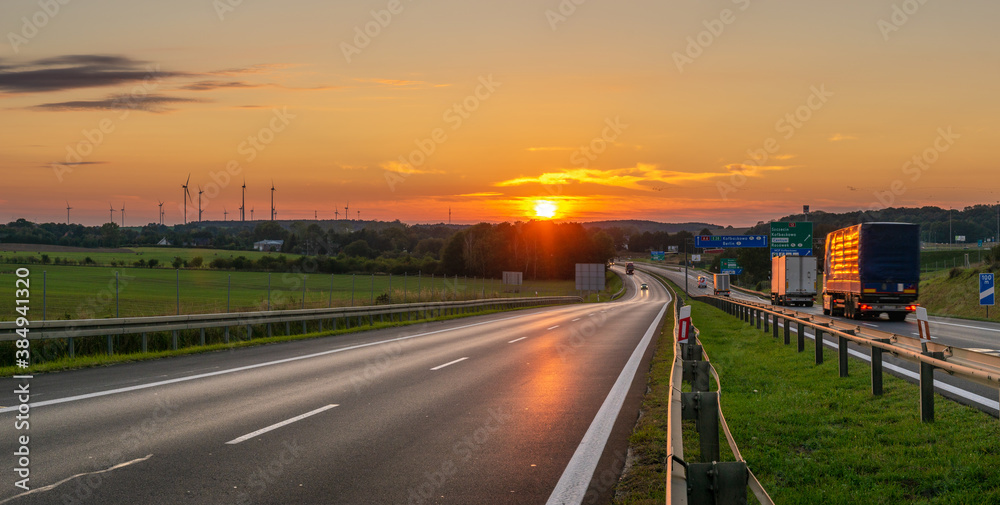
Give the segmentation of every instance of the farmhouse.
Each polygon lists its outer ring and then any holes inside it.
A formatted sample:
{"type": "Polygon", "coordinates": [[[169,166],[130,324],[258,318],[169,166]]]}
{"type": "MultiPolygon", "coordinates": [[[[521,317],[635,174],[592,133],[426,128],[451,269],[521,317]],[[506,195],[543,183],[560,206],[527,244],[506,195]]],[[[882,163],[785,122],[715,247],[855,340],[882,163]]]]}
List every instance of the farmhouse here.
{"type": "Polygon", "coordinates": [[[262,241],[255,242],[253,246],[254,250],[265,252],[275,252],[280,251],[283,245],[284,241],[282,240],[260,240],[262,241]]]}

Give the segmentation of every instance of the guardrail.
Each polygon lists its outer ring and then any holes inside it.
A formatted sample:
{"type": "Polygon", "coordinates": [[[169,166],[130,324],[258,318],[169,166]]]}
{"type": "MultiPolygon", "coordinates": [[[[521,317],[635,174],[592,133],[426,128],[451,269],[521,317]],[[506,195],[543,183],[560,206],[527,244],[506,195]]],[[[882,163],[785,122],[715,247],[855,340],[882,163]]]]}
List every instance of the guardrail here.
{"type": "Polygon", "coordinates": [[[688,343],[681,343],[680,313],[682,301],[667,283],[662,282],[674,298],[674,360],[669,381],[670,403],[667,431],[669,436],[666,461],[669,466],[669,475],[666,490],[666,503],[670,505],[713,505],[719,503],[746,503],[748,487],[759,502],[764,505],[774,505],[772,500],[747,465],[731,433],[722,411],[720,400],[722,382],[699,340],[700,332],[694,325],[686,326],[688,343]],[[682,421],[689,419],[696,420],[700,447],[699,462],[687,462],[684,458],[682,421]],[[736,462],[719,462],[719,431],[721,426],[736,462]],[[682,381],[691,382],[691,392],[682,392],[682,381]],[[710,391],[710,378],[715,378],[716,390],[710,391]]]}
{"type": "MultiPolygon", "coordinates": [[[[147,333],[172,332],[172,350],[178,349],[179,332],[187,330],[200,330],[200,345],[205,345],[205,330],[209,328],[225,328],[224,341],[229,344],[231,328],[245,328],[244,337],[247,341],[253,338],[253,325],[267,325],[268,336],[272,336],[272,324],[286,323],[286,334],[291,334],[291,322],[301,322],[304,334],[308,322],[317,322],[318,331],[323,331],[323,321],[330,320],[330,329],[349,328],[365,324],[374,325],[376,316],[380,321],[410,320],[490,310],[506,310],[536,306],[583,302],[579,296],[553,296],[545,297],[504,298],[467,301],[415,303],[372,306],[267,311],[253,312],[98,319],[31,321],[29,327],[31,340],[64,339],[68,340],[69,356],[74,356],[74,338],[107,336],[107,353],[114,354],[114,337],[122,335],[141,335],[143,353],[148,351],[147,333]]],[[[21,337],[15,331],[19,328],[14,321],[0,322],[0,341],[12,341],[21,337]]]]}
{"type": "Polygon", "coordinates": [[[836,338],[840,377],[847,377],[849,373],[848,358],[848,342],[871,348],[871,389],[874,396],[882,395],[882,354],[888,353],[919,366],[920,409],[921,420],[928,423],[934,421],[934,369],[941,369],[954,376],[1000,390],[1000,357],[994,356],[934,342],[866,328],[830,318],[788,310],[774,308],[770,305],[724,297],[703,296],[713,305],[767,333],[772,332],[774,338],[779,338],[779,327],[783,326],[784,344],[789,345],[792,324],[796,326],[797,350],[802,353],[805,349],[805,328],[811,328],[814,333],[815,362],[820,365],[823,361],[824,334],[836,338]]]}

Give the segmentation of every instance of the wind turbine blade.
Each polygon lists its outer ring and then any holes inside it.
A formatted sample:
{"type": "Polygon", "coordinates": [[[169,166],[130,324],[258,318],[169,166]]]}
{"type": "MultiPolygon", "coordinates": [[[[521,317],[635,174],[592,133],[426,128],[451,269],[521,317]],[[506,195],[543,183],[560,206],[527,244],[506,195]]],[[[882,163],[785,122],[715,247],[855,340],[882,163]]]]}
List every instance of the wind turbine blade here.
{"type": "Polygon", "coordinates": [[[184,185],[186,186],[188,185],[190,180],[191,175],[189,172],[189,175],[184,185]]]}

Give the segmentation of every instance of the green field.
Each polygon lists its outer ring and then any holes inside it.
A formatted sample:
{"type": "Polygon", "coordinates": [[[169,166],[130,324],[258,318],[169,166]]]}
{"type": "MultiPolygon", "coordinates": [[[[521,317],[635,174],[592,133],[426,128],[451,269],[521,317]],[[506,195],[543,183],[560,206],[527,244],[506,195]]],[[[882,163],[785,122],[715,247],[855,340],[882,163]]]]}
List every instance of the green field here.
{"type": "MultiPolygon", "coordinates": [[[[31,307],[33,319],[41,319],[43,307],[46,319],[66,319],[148,316],[157,315],[287,309],[485,298],[483,297],[576,295],[573,281],[526,281],[516,293],[496,279],[430,276],[399,276],[360,274],[315,274],[217,271],[202,269],[189,270],[68,266],[56,265],[33,265],[31,269],[31,307]]],[[[14,265],[0,265],[0,300],[14,300],[14,265]]],[[[15,315],[13,302],[0,305],[0,318],[7,319],[15,315]]],[[[616,288],[612,280],[601,298],[606,301],[621,285],[619,280],[616,288]]]]}
{"type": "Polygon", "coordinates": [[[0,263],[33,264],[40,263],[44,254],[53,262],[58,258],[75,261],[82,265],[88,257],[97,265],[109,266],[114,262],[131,267],[135,261],[156,259],[162,267],[168,267],[176,257],[189,261],[195,257],[201,256],[206,266],[214,259],[219,258],[233,259],[241,255],[253,261],[268,255],[272,256],[283,255],[289,260],[297,259],[300,255],[279,253],[271,253],[255,251],[188,248],[146,247],[130,248],[133,253],[109,252],[99,250],[84,252],[13,252],[4,249],[0,243],[0,263]]]}

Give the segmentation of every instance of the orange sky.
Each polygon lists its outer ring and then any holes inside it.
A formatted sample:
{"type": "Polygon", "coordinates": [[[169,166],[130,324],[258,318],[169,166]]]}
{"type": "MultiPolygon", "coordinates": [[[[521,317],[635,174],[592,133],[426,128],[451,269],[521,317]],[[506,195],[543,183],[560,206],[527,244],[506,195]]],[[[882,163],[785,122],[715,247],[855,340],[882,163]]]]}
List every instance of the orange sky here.
{"type": "MultiPolygon", "coordinates": [[[[992,151],[998,143],[1000,39],[995,26],[1000,4],[987,1],[908,1],[764,2],[758,0],[587,2],[520,0],[487,3],[451,0],[243,2],[231,9],[227,0],[153,3],[109,0],[64,4],[52,15],[33,2],[3,3],[0,26],[7,44],[0,46],[0,165],[5,181],[0,197],[0,220],[65,221],[68,200],[73,221],[96,225],[108,221],[108,206],[126,206],[126,226],[156,222],[161,199],[168,225],[182,221],[181,186],[190,172],[194,199],[201,184],[205,219],[238,218],[241,181],[247,180],[247,216],[267,217],[272,179],[279,219],[331,219],[348,204],[353,217],[411,222],[453,221],[468,223],[532,218],[538,200],[551,201],[561,220],[645,219],[743,225],[798,212],[803,204],[826,211],[929,205],[960,207],[1000,200],[1000,180],[992,151]]],[[[197,219],[197,203],[188,203],[188,221],[197,219]]]]}

